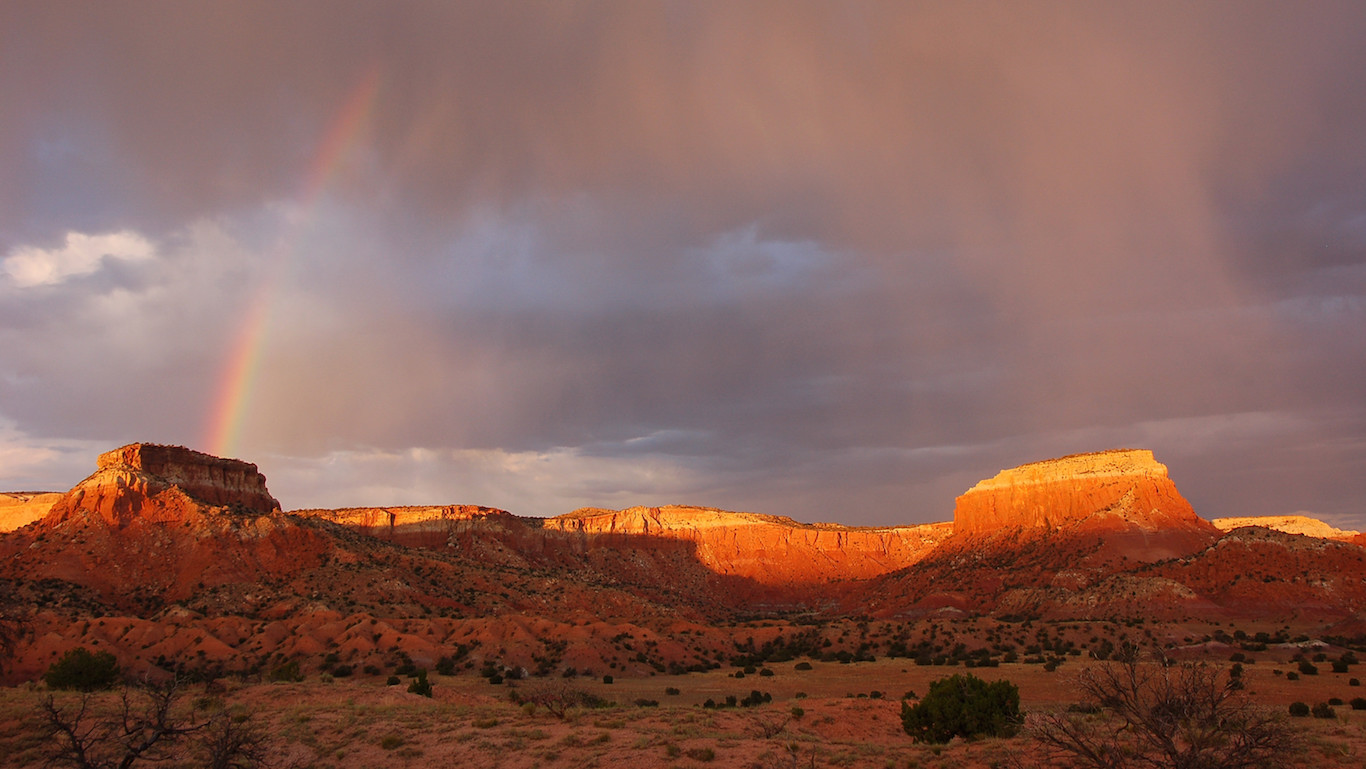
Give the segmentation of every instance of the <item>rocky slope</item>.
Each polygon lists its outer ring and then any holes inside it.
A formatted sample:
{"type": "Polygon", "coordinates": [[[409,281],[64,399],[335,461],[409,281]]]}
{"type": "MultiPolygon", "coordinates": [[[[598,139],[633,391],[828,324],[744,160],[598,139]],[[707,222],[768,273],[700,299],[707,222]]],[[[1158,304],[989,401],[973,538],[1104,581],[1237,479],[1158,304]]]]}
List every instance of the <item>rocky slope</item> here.
{"type": "Polygon", "coordinates": [[[1149,450],[1116,450],[1037,462],[1010,469],[978,483],[958,498],[954,515],[954,535],[911,567],[874,583],[857,598],[879,616],[913,616],[940,611],[1074,617],[1154,616],[1173,617],[1218,610],[1213,599],[1172,578],[1143,572],[1146,564],[1199,556],[1218,541],[1222,532],[1196,514],[1149,450]]]}
{"type": "MultiPolygon", "coordinates": [[[[486,661],[535,668],[561,666],[651,670],[667,665],[700,666],[726,644],[719,637],[708,639],[709,619],[725,619],[727,603],[705,583],[689,588],[687,580],[707,570],[684,560],[663,560],[651,573],[654,586],[624,585],[611,575],[625,572],[622,556],[604,552],[599,559],[570,555],[565,563],[538,558],[479,528],[466,532],[465,546],[436,550],[406,547],[317,516],[282,514],[253,466],[178,449],[137,445],[102,455],[99,470],[63,496],[44,519],[0,538],[0,598],[12,594],[29,611],[33,630],[5,672],[10,681],[30,679],[74,644],[109,649],[136,672],[176,665],[198,670],[247,670],[286,658],[303,659],[310,668],[331,652],[358,666],[409,659],[431,668],[441,656],[462,657],[462,666],[486,661]],[[649,652],[627,649],[629,639],[649,639],[649,652]],[[686,646],[668,635],[687,633],[686,646]]],[[[383,520],[360,514],[338,514],[336,518],[384,530],[383,520]]],[[[413,516],[448,522],[462,517],[459,509],[413,516]]],[[[495,515],[519,530],[538,530],[504,514],[495,515]]]]}
{"type": "Polygon", "coordinates": [[[137,671],[171,665],[256,671],[290,657],[312,666],[433,664],[442,657],[457,658],[461,666],[510,665],[550,673],[575,668],[636,674],[706,668],[762,641],[802,635],[859,653],[875,640],[856,618],[872,616],[899,624],[942,614],[1065,619],[1276,620],[1366,630],[1366,550],[1351,544],[1248,527],[1225,534],[1195,515],[1150,452],[1123,451],[1064,458],[1005,471],[960,496],[953,524],[865,529],[692,507],[586,509],[551,519],[523,518],[492,508],[459,505],[281,512],[255,466],[178,448],[136,444],[102,455],[97,472],[58,499],[43,519],[0,537],[0,583],[33,612],[35,632],[26,640],[10,679],[30,678],[75,643],[112,649],[137,671]]]}

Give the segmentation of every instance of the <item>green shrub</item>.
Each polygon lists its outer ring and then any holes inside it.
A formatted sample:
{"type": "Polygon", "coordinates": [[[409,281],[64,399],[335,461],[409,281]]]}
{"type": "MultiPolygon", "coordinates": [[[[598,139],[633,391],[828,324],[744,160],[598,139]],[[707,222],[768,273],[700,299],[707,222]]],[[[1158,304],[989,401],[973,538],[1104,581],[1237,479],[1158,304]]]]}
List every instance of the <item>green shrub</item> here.
{"type": "Polygon", "coordinates": [[[1352,710],[1366,710],[1366,698],[1358,697],[1352,699],[1349,704],[1352,710]]]}
{"type": "Polygon", "coordinates": [[[390,675],[386,681],[386,685],[391,686],[398,685],[401,683],[401,679],[395,675],[390,675]]]}
{"type": "Polygon", "coordinates": [[[279,664],[269,672],[268,679],[273,682],[298,682],[303,680],[303,676],[300,670],[299,664],[297,660],[292,660],[279,664]]]}
{"type": "Polygon", "coordinates": [[[51,665],[43,678],[49,687],[55,689],[74,689],[87,692],[111,688],[117,683],[121,670],[114,655],[106,651],[91,652],[83,647],[77,647],[68,651],[56,662],[51,665]]]}
{"type": "Polygon", "coordinates": [[[415,680],[411,682],[408,688],[408,692],[431,698],[433,695],[433,690],[432,685],[429,681],[426,669],[419,669],[415,680]]]}
{"type": "Polygon", "coordinates": [[[405,741],[400,735],[394,733],[390,733],[383,736],[380,741],[380,747],[385,750],[394,750],[403,745],[405,741]]]}
{"type": "Polygon", "coordinates": [[[801,671],[808,671],[814,669],[810,662],[803,661],[798,663],[794,666],[794,670],[801,671]]]}
{"type": "Polygon", "coordinates": [[[1298,672],[1303,675],[1316,675],[1319,673],[1317,666],[1307,661],[1300,661],[1298,664],[1298,672]]]}
{"type": "Polygon", "coordinates": [[[1288,709],[1289,713],[1292,717],[1307,717],[1310,713],[1310,707],[1304,702],[1297,701],[1290,704],[1288,709]]]}
{"type": "Polygon", "coordinates": [[[705,748],[691,748],[686,751],[686,755],[692,759],[701,762],[712,762],[715,758],[715,752],[711,747],[705,748]]]}
{"type": "Polygon", "coordinates": [[[959,674],[931,682],[928,693],[915,705],[902,701],[902,721],[905,732],[918,740],[933,743],[946,743],[955,736],[970,738],[981,736],[1011,736],[1017,731],[1022,719],[1019,707],[1018,687],[1006,680],[988,683],[970,674],[959,674]]]}
{"type": "Polygon", "coordinates": [[[602,682],[605,684],[611,684],[615,681],[612,675],[604,675],[602,678],[602,682]]]}
{"type": "Polygon", "coordinates": [[[1334,708],[1326,702],[1315,703],[1311,711],[1314,718],[1330,719],[1336,716],[1334,708]]]}

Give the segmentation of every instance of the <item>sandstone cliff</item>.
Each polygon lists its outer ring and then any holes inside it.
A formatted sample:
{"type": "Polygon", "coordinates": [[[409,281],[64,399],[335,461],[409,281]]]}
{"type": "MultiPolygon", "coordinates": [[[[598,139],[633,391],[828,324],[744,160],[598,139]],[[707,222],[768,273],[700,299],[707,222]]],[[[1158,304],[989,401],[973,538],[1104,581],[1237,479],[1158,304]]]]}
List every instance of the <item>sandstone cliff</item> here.
{"type": "Polygon", "coordinates": [[[1338,529],[1320,520],[1304,515],[1295,515],[1248,517],[1237,517],[1219,518],[1212,521],[1213,525],[1222,531],[1228,532],[1241,527],[1258,526],[1285,533],[1343,541],[1351,541],[1361,533],[1356,531],[1338,529]]]}
{"type": "Polygon", "coordinates": [[[64,496],[58,492],[10,492],[0,494],[0,532],[12,531],[42,518],[49,512],[53,505],[64,496]]]}
{"type": "Polygon", "coordinates": [[[544,529],[576,534],[584,546],[630,547],[637,542],[680,542],[690,544],[696,558],[717,574],[747,578],[763,585],[795,585],[870,578],[912,565],[951,533],[947,524],[876,528],[849,527],[832,524],[802,524],[789,518],[684,506],[635,507],[619,511],[588,508],[544,521],[544,529]]]}
{"type": "Polygon", "coordinates": [[[511,524],[518,519],[506,511],[477,505],[447,505],[443,506],[406,506],[295,510],[292,514],[326,520],[366,534],[409,546],[428,547],[442,547],[448,545],[454,537],[478,527],[483,522],[511,524]]]}
{"type": "Polygon", "coordinates": [[[175,519],[191,513],[198,506],[204,505],[260,514],[278,511],[281,505],[267,491],[264,477],[253,464],[231,459],[222,459],[182,447],[135,443],[99,455],[97,470],[52,505],[46,519],[55,524],[83,512],[94,514],[115,525],[124,525],[141,516],[175,519]]]}
{"type": "Polygon", "coordinates": [[[980,482],[957,498],[954,516],[954,533],[966,535],[989,534],[1008,529],[1054,529],[1081,524],[1094,529],[1195,530],[1215,535],[1218,531],[1208,522],[1198,517],[1170,480],[1165,466],[1155,461],[1151,450],[1115,450],[1077,455],[1028,464],[999,472],[995,477],[980,482]]]}

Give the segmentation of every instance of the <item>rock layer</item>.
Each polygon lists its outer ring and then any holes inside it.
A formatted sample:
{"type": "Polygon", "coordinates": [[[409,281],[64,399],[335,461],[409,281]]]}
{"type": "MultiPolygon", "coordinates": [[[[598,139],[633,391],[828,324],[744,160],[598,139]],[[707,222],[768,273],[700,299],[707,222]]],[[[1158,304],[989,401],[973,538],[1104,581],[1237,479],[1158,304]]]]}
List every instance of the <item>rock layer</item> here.
{"type": "Polygon", "coordinates": [[[731,512],[699,507],[667,506],[663,507],[635,507],[619,511],[588,508],[544,521],[544,528],[580,535],[588,546],[627,546],[644,541],[688,543],[699,561],[717,574],[746,578],[764,585],[795,585],[872,578],[913,564],[949,535],[949,524],[875,528],[849,527],[832,524],[804,524],[785,517],[731,512]]]}
{"type": "Polygon", "coordinates": [[[64,496],[59,492],[10,492],[0,494],[0,532],[12,531],[42,518],[50,511],[53,505],[64,496]]]}
{"type": "Polygon", "coordinates": [[[964,535],[990,534],[1007,529],[1051,529],[1082,524],[1088,528],[1160,530],[1173,529],[1197,529],[1217,533],[1213,526],[1197,516],[1169,478],[1165,466],[1155,461],[1151,450],[1114,450],[1037,462],[1002,471],[990,479],[982,481],[957,498],[954,516],[954,533],[964,535]]]}
{"type": "Polygon", "coordinates": [[[97,461],[97,471],[79,484],[52,506],[47,518],[57,523],[81,512],[93,513],[114,524],[124,525],[140,514],[174,518],[202,505],[262,514],[278,511],[280,506],[267,490],[264,477],[254,464],[231,459],[223,459],[182,447],[135,443],[101,454],[97,461]]]}
{"type": "Polygon", "coordinates": [[[1343,541],[1351,541],[1360,535],[1359,531],[1338,529],[1325,522],[1309,516],[1296,514],[1297,515],[1217,518],[1212,521],[1213,525],[1225,532],[1248,526],[1258,526],[1289,534],[1343,541]]]}

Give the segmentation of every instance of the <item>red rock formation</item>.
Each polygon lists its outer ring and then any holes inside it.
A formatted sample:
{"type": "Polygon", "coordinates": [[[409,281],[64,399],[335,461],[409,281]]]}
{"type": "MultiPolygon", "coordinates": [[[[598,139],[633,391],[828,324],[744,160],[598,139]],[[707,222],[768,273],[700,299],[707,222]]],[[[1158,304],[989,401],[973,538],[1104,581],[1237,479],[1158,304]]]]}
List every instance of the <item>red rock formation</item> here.
{"type": "Polygon", "coordinates": [[[50,511],[53,505],[64,496],[58,492],[11,492],[9,493],[0,493],[0,532],[12,531],[42,518],[50,511]]]}
{"type": "Polygon", "coordinates": [[[1360,536],[1360,531],[1338,529],[1321,520],[1302,514],[1293,515],[1219,518],[1212,521],[1213,525],[1222,531],[1228,532],[1238,528],[1253,526],[1263,527],[1284,533],[1349,542],[1360,536]]]}
{"type": "Polygon", "coordinates": [[[832,524],[802,524],[789,518],[684,506],[636,507],[621,511],[588,508],[544,521],[544,529],[578,534],[586,547],[636,547],[653,540],[659,546],[672,541],[689,544],[698,560],[717,574],[742,577],[764,585],[790,586],[869,578],[900,569],[916,562],[950,533],[948,524],[876,528],[848,527],[832,524]]]}
{"type": "Polygon", "coordinates": [[[444,506],[408,506],[297,510],[291,514],[324,519],[369,535],[378,537],[407,546],[437,548],[448,546],[454,538],[485,523],[492,525],[515,526],[521,521],[504,510],[476,505],[448,505],[444,506]]]}
{"type": "Polygon", "coordinates": [[[994,478],[980,482],[957,499],[954,515],[954,533],[965,535],[989,534],[1008,529],[1055,529],[1084,522],[1086,528],[1163,530],[1191,529],[1217,535],[1217,530],[1208,522],[1198,517],[1167,476],[1167,468],[1154,460],[1151,450],[1117,450],[1077,455],[1028,464],[998,473],[994,478]]]}
{"type": "Polygon", "coordinates": [[[219,458],[181,447],[146,444],[131,444],[98,456],[96,472],[77,485],[51,508],[46,518],[56,524],[82,512],[94,513],[111,524],[124,525],[139,517],[179,519],[200,505],[230,508],[245,512],[267,514],[280,509],[279,503],[267,491],[264,478],[255,465],[237,460],[219,458]]]}

